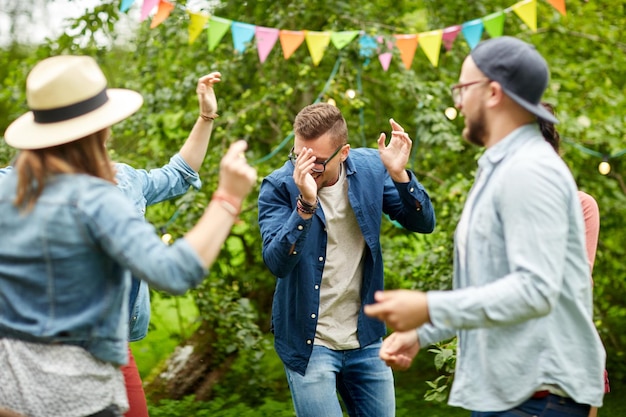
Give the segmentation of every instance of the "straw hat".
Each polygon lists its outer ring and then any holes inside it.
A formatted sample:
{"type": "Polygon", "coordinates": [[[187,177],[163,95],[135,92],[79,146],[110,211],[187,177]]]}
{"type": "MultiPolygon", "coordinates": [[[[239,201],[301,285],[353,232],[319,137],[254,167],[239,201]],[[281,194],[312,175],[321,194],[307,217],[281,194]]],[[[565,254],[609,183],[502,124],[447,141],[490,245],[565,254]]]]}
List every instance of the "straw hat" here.
{"type": "Polygon", "coordinates": [[[26,83],[27,102],[31,111],[21,116],[8,127],[5,133],[6,143],[18,149],[41,149],[71,142],[110,126],[126,118],[138,110],[143,102],[141,95],[135,91],[124,89],[107,89],[107,80],[95,60],[91,57],[62,55],[45,59],[37,64],[29,73],[26,83]]]}

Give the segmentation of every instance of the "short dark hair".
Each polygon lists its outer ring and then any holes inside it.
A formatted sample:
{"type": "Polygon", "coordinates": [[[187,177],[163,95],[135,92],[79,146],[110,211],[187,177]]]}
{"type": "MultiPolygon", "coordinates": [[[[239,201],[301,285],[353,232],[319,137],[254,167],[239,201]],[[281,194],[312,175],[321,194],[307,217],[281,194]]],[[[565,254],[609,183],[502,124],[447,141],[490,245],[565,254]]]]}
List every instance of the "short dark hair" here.
{"type": "Polygon", "coordinates": [[[340,111],[337,107],[327,103],[316,103],[304,107],[297,115],[294,122],[293,127],[295,135],[304,140],[313,140],[318,138],[328,132],[336,146],[342,145],[347,143],[348,137],[347,124],[340,111]]]}

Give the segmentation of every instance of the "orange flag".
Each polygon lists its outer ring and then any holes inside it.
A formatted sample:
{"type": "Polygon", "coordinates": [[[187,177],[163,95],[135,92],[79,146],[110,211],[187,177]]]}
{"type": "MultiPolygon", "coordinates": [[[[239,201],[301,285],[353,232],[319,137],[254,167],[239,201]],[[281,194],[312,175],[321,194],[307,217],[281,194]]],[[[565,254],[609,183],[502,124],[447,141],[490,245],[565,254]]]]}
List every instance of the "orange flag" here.
{"type": "Polygon", "coordinates": [[[566,9],[565,0],[548,0],[549,3],[557,10],[563,15],[566,15],[566,9]]]}
{"type": "Polygon", "coordinates": [[[150,27],[151,29],[155,28],[168,18],[171,12],[175,6],[171,3],[165,0],[160,0],[157,11],[151,22],[150,27]]]}
{"type": "Polygon", "coordinates": [[[400,51],[401,57],[402,60],[406,69],[409,70],[411,66],[418,43],[418,38],[417,34],[406,34],[404,35],[399,34],[395,35],[396,41],[396,45],[400,51]]]}
{"type": "Polygon", "coordinates": [[[281,30],[279,36],[280,41],[283,52],[284,58],[287,59],[293,54],[302,43],[305,38],[305,31],[297,31],[281,30]]]}

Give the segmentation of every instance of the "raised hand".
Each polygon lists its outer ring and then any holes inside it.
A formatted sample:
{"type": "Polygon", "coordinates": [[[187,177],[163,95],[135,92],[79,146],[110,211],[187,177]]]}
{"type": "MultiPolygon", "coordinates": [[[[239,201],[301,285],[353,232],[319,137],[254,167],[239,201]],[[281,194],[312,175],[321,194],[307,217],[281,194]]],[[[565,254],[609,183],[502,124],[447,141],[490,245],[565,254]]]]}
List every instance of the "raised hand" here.
{"type": "Polygon", "coordinates": [[[410,154],[412,146],[412,142],[408,134],[404,130],[401,125],[391,118],[389,121],[392,129],[391,138],[388,145],[386,142],[386,137],[385,133],[381,133],[378,140],[378,148],[381,159],[393,180],[397,182],[408,182],[410,178],[405,170],[410,154]]]}
{"type": "Polygon", "coordinates": [[[224,193],[237,200],[240,206],[244,198],[249,194],[256,182],[257,175],[256,170],[247,163],[244,152],[247,148],[247,142],[240,140],[230,145],[229,149],[220,162],[220,167],[219,182],[217,191],[224,193]]]}
{"type": "Polygon", "coordinates": [[[221,72],[213,72],[200,78],[199,79],[197,85],[196,92],[198,96],[200,115],[203,116],[215,118],[217,114],[218,107],[216,97],[213,89],[213,85],[221,81],[221,72]]]}
{"type": "Polygon", "coordinates": [[[313,204],[317,201],[317,184],[311,173],[311,171],[314,166],[316,159],[311,148],[303,147],[296,160],[294,166],[293,178],[295,183],[306,202],[313,204]]]}

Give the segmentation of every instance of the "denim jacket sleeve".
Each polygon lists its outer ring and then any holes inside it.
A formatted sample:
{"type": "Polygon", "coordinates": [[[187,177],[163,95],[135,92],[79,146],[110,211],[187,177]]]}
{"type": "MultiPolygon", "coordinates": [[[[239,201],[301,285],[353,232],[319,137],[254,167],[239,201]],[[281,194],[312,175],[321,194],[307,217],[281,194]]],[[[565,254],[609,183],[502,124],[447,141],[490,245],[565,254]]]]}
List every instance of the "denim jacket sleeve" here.
{"type": "Polygon", "coordinates": [[[126,187],[139,187],[147,205],[151,205],[177,197],[185,193],[191,185],[198,190],[201,186],[201,181],[198,174],[189,166],[178,153],[170,159],[169,163],[160,168],[148,170],[140,169],[136,169],[124,164],[117,164],[118,168],[117,180],[122,190],[126,187]]]}
{"type": "Polygon", "coordinates": [[[397,183],[392,181],[390,176],[385,183],[385,187],[383,201],[383,211],[389,215],[391,219],[399,222],[403,227],[414,232],[425,233],[431,233],[434,229],[436,220],[434,210],[429,196],[424,187],[417,180],[415,176],[411,171],[407,170],[410,179],[408,183],[397,183]]]}
{"type": "Polygon", "coordinates": [[[274,176],[264,178],[261,186],[258,199],[259,213],[259,224],[263,241],[263,260],[274,276],[281,278],[287,276],[299,262],[309,229],[312,223],[312,219],[305,220],[296,213],[295,206],[297,189],[291,190],[286,182],[282,182],[274,176]]]}
{"type": "Polygon", "coordinates": [[[84,221],[93,237],[94,241],[99,243],[105,252],[124,267],[129,269],[133,275],[147,282],[155,288],[174,294],[182,294],[202,281],[207,272],[197,254],[184,239],[179,239],[171,246],[165,245],[158,236],[153,226],[148,223],[138,214],[129,201],[118,189],[112,188],[104,189],[96,186],[84,191],[81,210],[85,217],[84,221]]]}

